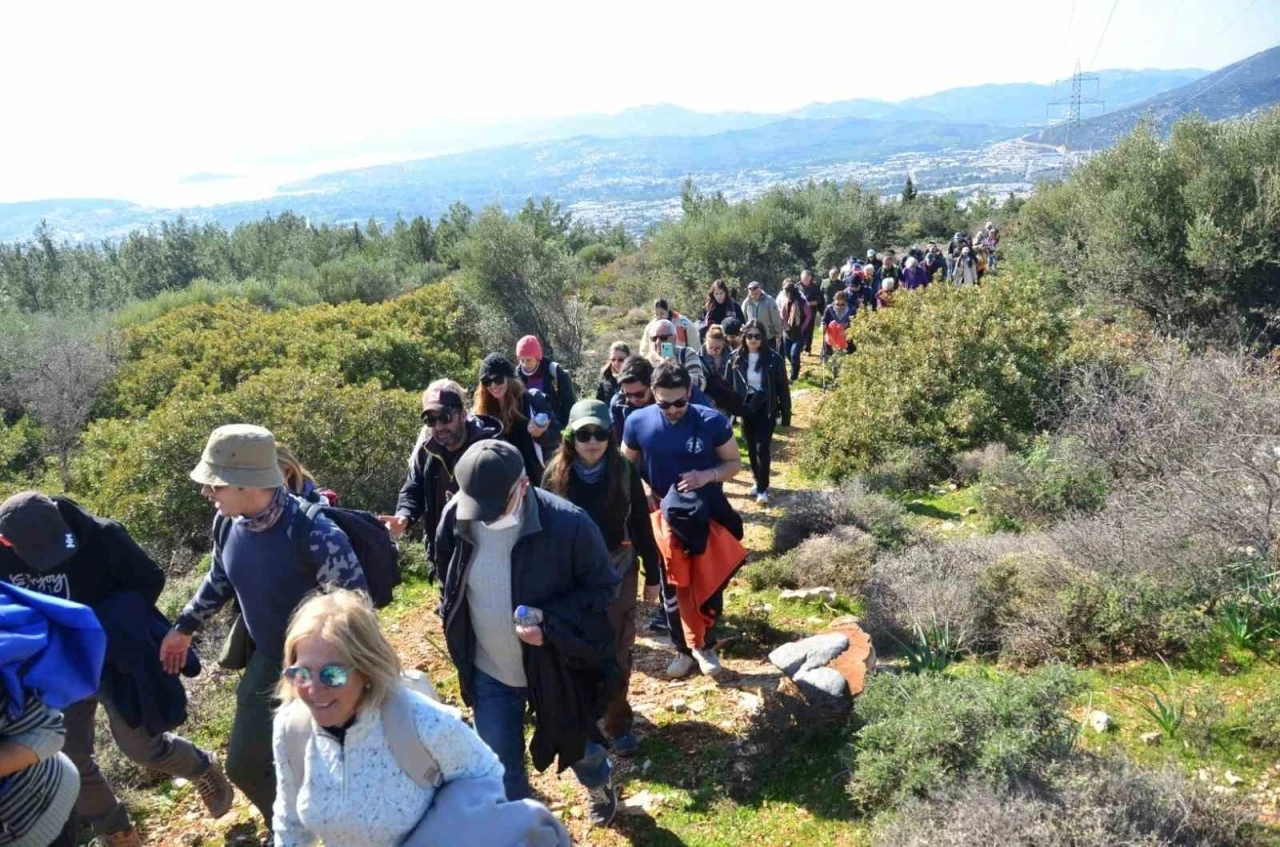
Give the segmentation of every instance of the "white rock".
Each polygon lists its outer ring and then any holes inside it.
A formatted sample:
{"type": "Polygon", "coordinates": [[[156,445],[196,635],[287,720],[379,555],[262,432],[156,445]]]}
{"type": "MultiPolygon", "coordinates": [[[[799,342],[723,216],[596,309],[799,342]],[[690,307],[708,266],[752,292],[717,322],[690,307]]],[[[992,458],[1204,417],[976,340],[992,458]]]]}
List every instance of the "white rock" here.
{"type": "Polygon", "coordinates": [[[684,714],[688,709],[688,705],[686,701],[682,699],[675,699],[670,702],[669,707],[672,712],[678,714],[684,714]]]}
{"type": "Polygon", "coordinates": [[[1243,778],[1235,774],[1231,770],[1227,770],[1224,776],[1224,779],[1228,785],[1233,786],[1239,785],[1245,781],[1243,778]]]}
{"type": "Polygon", "coordinates": [[[812,669],[803,670],[795,674],[793,678],[797,686],[809,693],[816,691],[829,696],[846,699],[850,696],[847,682],[843,675],[834,669],[827,667],[820,667],[812,669]]]}
{"type": "Polygon", "coordinates": [[[816,587],[792,590],[785,590],[780,593],[779,598],[785,600],[816,601],[834,604],[838,598],[838,593],[831,587],[816,587]]]}
{"type": "Polygon", "coordinates": [[[1110,716],[1106,713],[1100,710],[1092,710],[1088,716],[1089,723],[1093,730],[1098,733],[1105,733],[1110,729],[1112,721],[1110,716]]]}
{"type": "Polygon", "coordinates": [[[782,645],[771,652],[768,657],[771,663],[791,677],[801,670],[822,667],[828,664],[849,648],[849,641],[846,635],[837,632],[819,635],[782,645]]]}
{"type": "Polygon", "coordinates": [[[1140,735],[1140,739],[1145,745],[1152,746],[1156,746],[1160,744],[1162,739],[1162,733],[1158,731],[1153,731],[1151,732],[1143,733],[1140,735]]]}

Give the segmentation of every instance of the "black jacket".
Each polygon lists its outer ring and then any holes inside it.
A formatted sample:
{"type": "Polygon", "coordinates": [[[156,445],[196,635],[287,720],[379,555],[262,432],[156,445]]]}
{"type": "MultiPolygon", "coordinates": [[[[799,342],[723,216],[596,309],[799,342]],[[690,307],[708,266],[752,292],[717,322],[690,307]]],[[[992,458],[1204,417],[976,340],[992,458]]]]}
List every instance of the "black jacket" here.
{"type": "MultiPolygon", "coordinates": [[[[602,371],[597,385],[596,394],[596,399],[607,404],[610,402],[614,395],[618,392],[620,387],[616,377],[613,373],[610,365],[606,365],[602,371]]],[[[568,418],[563,419],[567,423],[568,418]]]]}
{"type": "MultiPolygon", "coordinates": [[[[520,534],[512,550],[512,615],[519,604],[543,610],[545,643],[540,647],[521,645],[535,724],[533,747],[535,766],[543,770],[554,755],[560,756],[560,770],[582,759],[587,740],[600,738],[596,722],[601,718],[618,682],[613,634],[605,611],[619,589],[620,577],[612,567],[600,530],[586,513],[565,499],[530,485],[525,499],[520,534]]],[[[465,592],[474,552],[470,521],[456,521],[456,501],[446,506],[436,537],[437,568],[442,592],[440,608],[448,649],[458,672],[462,697],[467,704],[473,704],[476,643],[465,592]]]]}
{"type": "MultiPolygon", "coordinates": [[[[551,412],[562,427],[567,423],[570,411],[576,400],[575,392],[570,374],[560,364],[544,358],[540,363],[537,372],[543,375],[543,392],[546,396],[551,412]]],[[[528,379],[518,366],[515,373],[527,385],[528,379]]]]}
{"type": "MultiPolygon", "coordinates": [[[[93,608],[107,636],[107,649],[102,672],[100,695],[112,704],[130,727],[142,727],[154,736],[180,727],[187,720],[187,697],[179,676],[166,673],[159,661],[159,646],[172,625],[162,614],[134,591],[111,594],[93,608]]],[[[193,678],[201,672],[200,662],[194,651],[189,649],[181,674],[193,678]]]]}
{"type": "Polygon", "coordinates": [[[624,457],[619,457],[629,471],[628,509],[624,520],[618,520],[613,509],[606,510],[610,481],[607,472],[598,483],[587,484],[573,470],[569,471],[569,491],[559,494],[586,512],[600,529],[607,548],[611,553],[621,547],[628,539],[636,554],[642,560],[646,585],[658,585],[661,565],[649,515],[648,504],[640,474],[624,457]]]}
{"type": "Polygon", "coordinates": [[[110,594],[131,590],[141,596],[149,606],[154,606],[165,584],[165,575],[161,569],[118,522],[96,517],[72,500],[62,496],[52,496],[62,519],[78,541],[78,551],[64,563],[48,571],[42,572],[31,569],[8,547],[0,546],[0,579],[20,587],[94,607],[110,594]]]}
{"type": "Polygon", "coordinates": [[[725,319],[732,316],[738,319],[742,324],[746,322],[741,306],[731,297],[727,297],[724,303],[713,303],[712,307],[705,312],[701,325],[702,330],[705,335],[705,328],[714,325],[722,325],[725,319]]]}
{"type": "Polygon", "coordinates": [[[397,499],[396,514],[407,517],[410,525],[422,518],[424,522],[424,539],[428,560],[434,563],[435,531],[446,504],[459,489],[453,474],[454,467],[468,445],[481,440],[496,438],[502,434],[502,423],[495,418],[480,415],[469,417],[467,425],[467,439],[462,448],[451,454],[444,451],[425,428],[409,459],[409,469],[397,499]]]}
{"type": "MultiPolygon", "coordinates": [[[[777,352],[766,346],[761,346],[761,356],[765,357],[762,378],[762,390],[765,395],[764,408],[769,409],[769,417],[780,417],[782,426],[789,426],[791,419],[791,399],[785,361],[777,352]]],[[[747,371],[749,359],[745,352],[735,353],[731,368],[735,375],[735,388],[740,391],[745,399],[749,390],[747,371]]],[[[748,402],[748,413],[751,406],[748,402]]]]}

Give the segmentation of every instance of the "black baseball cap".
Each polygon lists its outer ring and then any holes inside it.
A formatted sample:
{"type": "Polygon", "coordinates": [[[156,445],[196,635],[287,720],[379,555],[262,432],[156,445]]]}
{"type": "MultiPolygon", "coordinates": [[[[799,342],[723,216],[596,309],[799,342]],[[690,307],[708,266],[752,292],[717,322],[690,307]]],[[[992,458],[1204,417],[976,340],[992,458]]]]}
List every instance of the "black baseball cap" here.
{"type": "Polygon", "coordinates": [[[524,461],[520,453],[512,444],[496,439],[487,439],[472,444],[458,461],[454,474],[459,484],[459,492],[455,495],[457,519],[490,522],[502,516],[513,486],[525,473],[524,461]]]}
{"type": "Polygon", "coordinates": [[[460,411],[464,409],[463,400],[457,392],[447,388],[429,387],[424,394],[422,406],[424,411],[443,411],[447,410],[460,411]]]}
{"type": "Polygon", "coordinates": [[[737,318],[733,316],[729,316],[722,322],[721,327],[726,336],[735,336],[740,334],[742,330],[742,322],[737,318]]]}
{"type": "Polygon", "coordinates": [[[37,571],[48,571],[62,564],[79,550],[78,541],[62,518],[53,500],[38,491],[24,491],[12,496],[0,504],[0,532],[24,564],[37,571]]]}

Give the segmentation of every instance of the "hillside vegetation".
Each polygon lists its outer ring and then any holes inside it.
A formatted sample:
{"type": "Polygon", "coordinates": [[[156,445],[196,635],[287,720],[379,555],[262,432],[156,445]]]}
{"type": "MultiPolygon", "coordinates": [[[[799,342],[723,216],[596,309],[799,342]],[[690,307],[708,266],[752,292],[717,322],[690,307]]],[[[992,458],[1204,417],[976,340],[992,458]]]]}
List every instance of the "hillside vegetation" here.
{"type": "MultiPolygon", "coordinates": [[[[862,844],[1232,845],[1279,844],[1276,757],[1280,691],[1273,665],[1280,655],[1280,375],[1273,339],[1280,270],[1280,111],[1246,124],[1181,123],[1167,144],[1140,131],[1026,202],[962,208],[952,198],[883,200],[856,185],[816,184],[782,189],[740,205],[685,187],[685,213],[636,245],[616,232],[581,227],[549,200],[515,215],[457,208],[441,222],[330,230],[284,216],[232,233],[202,233],[194,243],[231,245],[196,273],[174,275],[173,230],[138,234],[161,257],[146,277],[124,246],[12,245],[3,250],[6,406],[0,433],[0,495],[28,486],[66,491],[125,523],[170,568],[169,611],[189,591],[207,540],[209,511],[186,476],[214,425],[245,419],[271,426],[348,505],[381,511],[391,506],[419,425],[417,392],[431,379],[449,375],[472,387],[478,357],[538,331],[587,388],[609,341],[637,338],[655,295],[697,317],[711,279],[761,280],[771,291],[806,267],[821,271],[869,248],[904,247],[995,219],[1002,226],[1004,263],[978,286],[897,293],[891,307],[853,318],[853,355],[804,359],[792,427],[778,432],[775,496],[766,509],[745,496],[746,474],[728,492],[747,519],[751,560],[727,592],[724,683],[662,679],[668,648],[648,637],[637,647],[640,756],[618,770],[622,796],[634,805],[613,830],[586,832],[576,785],[546,773],[535,785],[581,840],[599,845],[862,844]],[[764,660],[769,649],[855,613],[872,636],[882,665],[849,718],[815,709],[764,660]],[[835,587],[835,604],[781,599],[782,587],[835,587]]],[[[129,797],[159,844],[235,843],[258,826],[240,806],[229,828],[196,822],[191,791],[132,772],[117,757],[105,767],[137,788],[129,797]]],[[[409,582],[385,619],[398,648],[457,700],[430,589],[415,579],[421,549],[410,544],[409,582]]],[[[193,735],[219,746],[235,678],[215,670],[193,689],[193,735]]]]}

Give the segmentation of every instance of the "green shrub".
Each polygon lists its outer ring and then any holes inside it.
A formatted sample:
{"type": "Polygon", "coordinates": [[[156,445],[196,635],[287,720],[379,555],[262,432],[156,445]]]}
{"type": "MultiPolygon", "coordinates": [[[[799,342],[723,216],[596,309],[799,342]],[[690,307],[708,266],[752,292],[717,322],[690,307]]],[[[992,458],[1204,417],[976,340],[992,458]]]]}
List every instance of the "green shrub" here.
{"type": "Polygon", "coordinates": [[[1269,692],[1263,696],[1251,699],[1246,713],[1247,717],[1245,724],[1248,728],[1245,740],[1248,745],[1255,748],[1266,750],[1280,749],[1280,694],[1269,692]]]}
{"type": "Polygon", "coordinates": [[[920,491],[949,477],[950,469],[945,461],[921,447],[907,447],[894,450],[861,477],[870,491],[893,493],[920,491]]]}
{"type": "Polygon", "coordinates": [[[1043,775],[1047,766],[1069,752],[1077,729],[1064,714],[1071,698],[1082,687],[1078,676],[1066,666],[1054,665],[1026,676],[969,676],[957,678],[936,674],[906,675],[876,674],[855,703],[861,725],[850,748],[852,773],[848,789],[859,809],[876,811],[962,783],[969,776],[980,776],[1001,787],[1043,775]]]}
{"type": "Polygon", "coordinates": [[[862,530],[852,526],[835,527],[829,534],[807,538],[790,554],[791,572],[800,587],[831,587],[843,594],[850,595],[860,592],[880,550],[875,538],[862,530]]]}
{"type": "Polygon", "coordinates": [[[1067,342],[1066,324],[1051,298],[1033,281],[1003,274],[977,287],[936,286],[900,297],[891,309],[857,315],[850,328],[857,346],[856,367],[843,367],[836,389],[823,398],[815,423],[805,439],[802,462],[816,475],[837,480],[870,470],[899,447],[918,448],[943,457],[993,441],[1015,443],[1034,430],[1038,416],[1049,407],[1058,386],[1057,362],[1067,342]]]}
{"type": "Polygon", "coordinates": [[[1051,778],[1049,785],[1038,789],[1021,785],[1009,791],[996,788],[979,779],[970,780],[956,790],[907,804],[897,816],[883,818],[873,832],[872,847],[975,847],[979,845],[1014,847],[1247,847],[1264,844],[1251,824],[1251,816],[1239,799],[1212,794],[1173,770],[1145,771],[1120,759],[1079,760],[1051,778]]]}
{"type": "Polygon", "coordinates": [[[779,554],[790,551],[807,538],[828,533],[841,526],[854,526],[871,535],[882,548],[901,549],[911,541],[911,532],[906,522],[906,511],[900,503],[882,495],[868,492],[859,480],[833,490],[803,490],[796,493],[786,511],[774,525],[772,551],[779,554]]]}
{"type": "Polygon", "coordinates": [[[760,591],[770,588],[794,589],[800,587],[795,575],[790,556],[773,556],[749,562],[742,571],[753,591],[760,591]]]}
{"type": "Polygon", "coordinates": [[[206,545],[212,512],[188,477],[213,429],[227,423],[250,422],[266,426],[291,447],[322,484],[339,492],[344,505],[378,511],[390,508],[403,479],[405,458],[420,428],[416,393],[382,389],[375,383],[345,385],[334,375],[291,369],[265,371],[238,385],[233,391],[192,399],[178,394],[138,420],[103,420],[90,425],[73,468],[76,491],[94,511],[121,520],[137,539],[167,553],[183,546],[195,549],[206,545]]]}
{"type": "Polygon", "coordinates": [[[990,465],[982,472],[976,492],[979,508],[997,528],[1017,530],[1046,524],[1068,513],[1097,511],[1103,505],[1108,491],[1109,477],[1105,463],[1087,454],[1083,447],[1074,440],[1046,436],[1039,438],[1026,455],[1011,455],[990,465]]]}
{"type": "Polygon", "coordinates": [[[27,416],[19,418],[12,424],[6,424],[0,414],[0,479],[5,479],[24,474],[36,464],[40,457],[41,434],[40,429],[33,419],[27,416]]]}
{"type": "Polygon", "coordinates": [[[971,485],[977,482],[983,472],[1005,459],[1009,455],[1008,448],[1002,443],[992,443],[970,450],[963,451],[954,455],[951,460],[957,482],[963,485],[971,485]]]}

